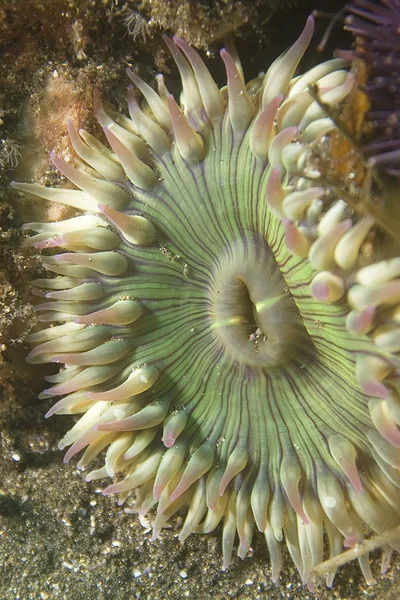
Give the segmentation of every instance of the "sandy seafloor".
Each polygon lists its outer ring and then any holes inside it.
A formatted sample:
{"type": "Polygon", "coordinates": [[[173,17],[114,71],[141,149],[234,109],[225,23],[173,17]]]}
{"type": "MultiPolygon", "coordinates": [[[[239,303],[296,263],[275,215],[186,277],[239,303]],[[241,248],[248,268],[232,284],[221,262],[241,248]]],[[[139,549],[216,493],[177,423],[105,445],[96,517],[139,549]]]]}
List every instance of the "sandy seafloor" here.
{"type": "MultiPolygon", "coordinates": [[[[399,559],[395,556],[388,574],[379,575],[379,551],[372,556],[372,568],[378,584],[368,588],[356,563],[341,569],[330,591],[322,585],[313,596],[304,588],[287,552],[279,583],[271,584],[268,553],[262,535],[255,534],[249,556],[243,561],[235,557],[229,571],[221,571],[220,529],[208,536],[192,536],[182,545],[177,538],[180,516],[152,543],[147,520],[125,513],[114,498],[104,498],[97,483],[86,484],[74,461],[66,467],[56,444],[72,421],[65,417],[43,420],[48,404],[36,399],[51,368],[29,366],[23,361],[28,349],[22,338],[34,322],[30,280],[40,275],[39,260],[32,251],[20,248],[20,223],[37,216],[38,207],[22,201],[9,188],[10,179],[39,180],[47,185],[58,179],[48,163],[48,151],[55,145],[62,148],[66,116],[59,113],[62,98],[70,92],[70,103],[82,124],[91,128],[91,89],[97,86],[112,103],[120,102],[127,84],[123,72],[128,62],[148,79],[171,62],[160,45],[160,33],[178,31],[190,41],[214,54],[222,32],[244,23],[237,31],[237,44],[246,69],[253,76],[268,64],[262,56],[274,57],[296,37],[310,8],[337,8],[342,2],[305,1],[286,13],[279,12],[268,21],[267,1],[169,2],[162,0],[138,2],[111,0],[0,0],[0,419],[0,600],[43,600],[55,598],[70,600],[169,599],[303,599],[397,599],[400,595],[399,559]],[[137,11],[151,25],[134,39],[127,29],[126,19],[130,10],[137,11]],[[57,125],[50,127],[45,123],[53,119],[57,125]]],[[[223,73],[215,60],[216,77],[223,83],[223,73]]],[[[312,48],[305,61],[316,61],[312,48]]]]}

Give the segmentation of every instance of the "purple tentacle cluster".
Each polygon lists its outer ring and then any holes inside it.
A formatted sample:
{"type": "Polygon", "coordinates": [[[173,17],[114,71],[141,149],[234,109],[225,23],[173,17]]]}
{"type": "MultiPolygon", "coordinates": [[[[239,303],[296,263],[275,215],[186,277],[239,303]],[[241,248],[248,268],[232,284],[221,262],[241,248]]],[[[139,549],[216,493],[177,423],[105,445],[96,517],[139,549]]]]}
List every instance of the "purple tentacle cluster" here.
{"type": "Polygon", "coordinates": [[[372,138],[363,145],[363,152],[371,159],[371,163],[379,165],[383,171],[391,175],[400,176],[400,96],[399,92],[400,80],[400,0],[384,0],[380,3],[376,3],[369,0],[355,0],[348,7],[351,14],[346,18],[345,29],[351,32],[356,36],[354,49],[349,52],[340,53],[350,59],[361,58],[366,64],[368,68],[368,80],[365,87],[370,103],[370,109],[366,116],[368,122],[371,126],[372,135],[366,137],[372,138]]]}

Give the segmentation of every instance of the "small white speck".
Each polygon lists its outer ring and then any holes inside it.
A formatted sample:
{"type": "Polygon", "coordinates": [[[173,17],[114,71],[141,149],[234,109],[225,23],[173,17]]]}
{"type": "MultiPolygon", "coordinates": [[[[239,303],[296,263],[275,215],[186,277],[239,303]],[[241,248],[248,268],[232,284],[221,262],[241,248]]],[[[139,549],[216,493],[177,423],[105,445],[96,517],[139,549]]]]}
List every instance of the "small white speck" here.
{"type": "Polygon", "coordinates": [[[248,579],[245,581],[245,585],[248,586],[254,585],[253,584],[254,582],[250,579],[248,579]]]}
{"type": "Polygon", "coordinates": [[[16,461],[14,462],[19,462],[21,459],[20,455],[16,453],[13,453],[11,456],[12,460],[16,461]]]}
{"type": "Polygon", "coordinates": [[[142,516],[139,512],[139,521],[141,525],[145,530],[143,533],[145,534],[150,532],[152,528],[151,524],[148,518],[143,515],[142,516]]]}
{"type": "Polygon", "coordinates": [[[146,376],[142,375],[140,377],[140,381],[143,383],[147,384],[149,380],[148,379],[146,376]]]}
{"type": "Polygon", "coordinates": [[[124,410],[120,408],[121,409],[114,409],[113,413],[116,419],[124,418],[125,416],[125,412],[124,410]]]}
{"type": "Polygon", "coordinates": [[[335,507],[337,503],[335,498],[331,496],[326,496],[324,499],[324,506],[327,508],[333,508],[335,507]]]}
{"type": "Polygon", "coordinates": [[[133,574],[134,578],[137,578],[141,576],[143,574],[139,571],[134,571],[133,574]]]}
{"type": "Polygon", "coordinates": [[[111,545],[114,547],[119,547],[121,546],[121,542],[120,542],[117,540],[113,540],[111,545]]]}
{"type": "Polygon", "coordinates": [[[61,521],[66,527],[70,527],[71,525],[71,523],[65,519],[63,519],[65,518],[61,519],[61,521]]]}
{"type": "Polygon", "coordinates": [[[319,171],[316,169],[306,169],[305,168],[304,173],[307,177],[307,178],[314,179],[319,179],[321,175],[320,171],[319,171]]]}
{"type": "Polygon", "coordinates": [[[186,579],[187,578],[187,574],[186,572],[182,570],[179,574],[182,579],[186,579]]]}

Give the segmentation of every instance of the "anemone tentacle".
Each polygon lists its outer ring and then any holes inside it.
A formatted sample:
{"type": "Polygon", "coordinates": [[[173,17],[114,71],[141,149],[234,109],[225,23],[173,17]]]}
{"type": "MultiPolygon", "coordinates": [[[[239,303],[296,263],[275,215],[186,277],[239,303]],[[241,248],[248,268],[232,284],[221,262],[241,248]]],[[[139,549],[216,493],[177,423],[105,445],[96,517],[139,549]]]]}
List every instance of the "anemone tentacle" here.
{"type": "MultiPolygon", "coordinates": [[[[128,93],[129,117],[106,111],[97,95],[94,110],[112,150],[70,124],[70,140],[81,162],[74,166],[53,155],[53,163],[78,189],[56,189],[14,182],[17,190],[74,207],[85,214],[62,222],[25,224],[24,229],[36,232],[25,242],[40,250],[62,247],[62,253],[43,257],[43,266],[57,277],[36,280],[36,293],[45,300],[37,306],[40,321],[57,324],[27,336],[35,347],[27,357],[31,363],[62,362],[60,375],[47,378],[53,385],[40,396],[59,399],[47,414],[82,414],[60,443],[67,450],[65,462],[84,449],[78,468],[85,468],[99,455],[104,454],[104,466],[88,473],[87,480],[123,475],[105,489],[104,495],[118,494],[121,505],[135,488],[139,488],[132,509],[142,514],[157,505],[153,538],[179,509],[189,506],[180,535],[182,541],[194,532],[208,533],[223,520],[223,567],[230,565],[235,538],[239,538],[238,556],[244,558],[251,543],[254,526],[264,533],[271,559],[273,581],[279,577],[283,539],[304,582],[312,589],[311,571],[323,558],[328,540],[331,557],[362,540],[365,528],[379,533],[400,522],[400,407],[400,260],[394,253],[388,259],[375,239],[382,235],[374,218],[357,214],[337,193],[337,187],[322,185],[321,156],[338,128],[323,106],[339,111],[354,89],[355,77],[346,60],[334,58],[297,77],[293,76],[313,33],[312,17],[295,45],[273,63],[266,75],[246,85],[236,55],[222,49],[228,86],[220,91],[199,55],[183,39],[165,40],[182,77],[182,110],[160,81],[158,93],[131,71],[127,73],[148,104],[143,109],[132,88],[128,93]]],[[[373,581],[367,559],[359,560],[367,581],[373,581]]],[[[332,585],[334,573],[328,574],[327,585],[332,585]]]]}

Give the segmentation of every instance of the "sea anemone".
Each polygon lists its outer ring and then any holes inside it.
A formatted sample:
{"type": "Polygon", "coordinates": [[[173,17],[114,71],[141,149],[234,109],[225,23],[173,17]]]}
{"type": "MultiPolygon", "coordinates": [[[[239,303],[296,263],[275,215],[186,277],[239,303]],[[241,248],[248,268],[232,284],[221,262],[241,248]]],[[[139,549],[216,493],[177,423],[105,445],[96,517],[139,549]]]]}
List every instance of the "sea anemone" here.
{"type": "MultiPolygon", "coordinates": [[[[111,148],[69,122],[70,139],[77,156],[75,166],[52,154],[53,165],[79,189],[53,188],[14,182],[15,189],[78,209],[82,214],[61,222],[25,224],[24,229],[37,232],[27,242],[37,249],[65,248],[60,254],[45,253],[43,267],[58,276],[35,281],[36,293],[47,299],[36,307],[41,323],[58,323],[27,336],[33,347],[28,362],[64,364],[40,398],[59,398],[47,414],[82,414],[60,443],[61,450],[68,446],[65,462],[85,448],[77,467],[84,470],[96,457],[103,456],[103,465],[87,474],[87,481],[118,477],[103,492],[132,500],[131,510],[144,514],[156,505],[153,540],[175,513],[188,506],[179,537],[182,542],[192,533],[210,533],[222,522],[223,565],[228,568],[237,536],[239,557],[246,556],[255,527],[264,533],[271,560],[273,581],[279,577],[283,539],[303,580],[312,588],[311,569],[323,560],[325,549],[333,556],[361,541],[366,531],[382,533],[400,522],[399,492],[400,482],[400,360],[400,261],[396,244],[371,215],[362,215],[340,196],[340,187],[321,166],[336,163],[329,153],[337,126],[325,108],[338,114],[354,90],[356,77],[343,58],[329,60],[294,78],[295,70],[314,33],[311,16],[297,42],[271,65],[268,71],[246,85],[235,48],[221,49],[228,85],[220,90],[199,55],[182,38],[164,39],[179,69],[183,89],[180,108],[158,75],[158,93],[129,69],[128,75],[145,100],[139,104],[134,88],[128,90],[129,117],[105,110],[96,94],[95,113],[111,148]]],[[[373,581],[367,556],[358,559],[368,583],[373,581]]],[[[344,173],[356,186],[357,173],[344,173]]],[[[383,560],[386,565],[392,548],[387,547],[383,560]]],[[[326,578],[331,586],[334,570],[326,578]]]]}

